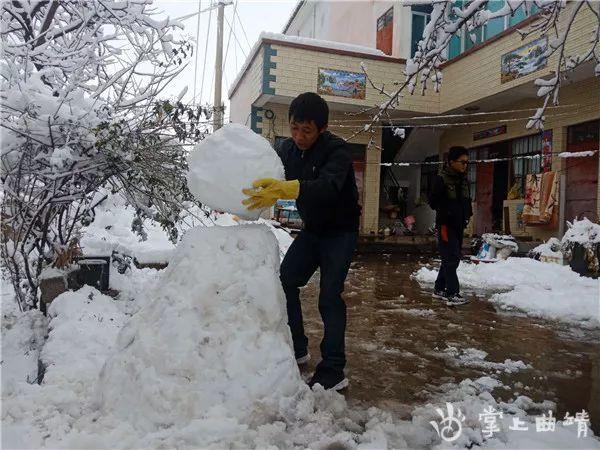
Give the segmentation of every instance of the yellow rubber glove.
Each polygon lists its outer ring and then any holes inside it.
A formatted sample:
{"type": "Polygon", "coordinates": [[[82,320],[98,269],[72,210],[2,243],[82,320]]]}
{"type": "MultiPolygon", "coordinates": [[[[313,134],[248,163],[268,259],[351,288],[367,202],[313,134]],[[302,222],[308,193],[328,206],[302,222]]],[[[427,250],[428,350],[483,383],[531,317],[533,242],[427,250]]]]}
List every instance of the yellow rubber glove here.
{"type": "Polygon", "coordinates": [[[243,189],[242,192],[249,197],[241,202],[246,205],[248,210],[259,209],[270,207],[274,205],[278,199],[296,199],[299,195],[300,185],[299,180],[284,181],[271,178],[262,178],[254,181],[252,189],[243,189]]]}

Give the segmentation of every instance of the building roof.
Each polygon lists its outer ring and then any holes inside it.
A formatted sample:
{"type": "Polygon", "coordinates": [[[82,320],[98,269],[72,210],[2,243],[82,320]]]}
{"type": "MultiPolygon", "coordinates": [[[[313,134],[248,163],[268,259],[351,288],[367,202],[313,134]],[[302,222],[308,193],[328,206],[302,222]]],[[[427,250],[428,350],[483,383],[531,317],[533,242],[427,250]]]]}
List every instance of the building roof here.
{"type": "Polygon", "coordinates": [[[283,34],[287,33],[288,30],[299,11],[305,3],[305,0],[299,0],[295,7],[284,28],[282,32],[283,34]]]}
{"type": "Polygon", "coordinates": [[[231,85],[228,92],[228,97],[231,98],[255,57],[263,42],[274,43],[315,50],[316,51],[324,51],[362,57],[369,59],[383,59],[389,61],[404,63],[405,61],[401,59],[391,57],[380,50],[369,47],[338,42],[315,39],[268,32],[262,32],[248,56],[240,71],[231,85]]]}

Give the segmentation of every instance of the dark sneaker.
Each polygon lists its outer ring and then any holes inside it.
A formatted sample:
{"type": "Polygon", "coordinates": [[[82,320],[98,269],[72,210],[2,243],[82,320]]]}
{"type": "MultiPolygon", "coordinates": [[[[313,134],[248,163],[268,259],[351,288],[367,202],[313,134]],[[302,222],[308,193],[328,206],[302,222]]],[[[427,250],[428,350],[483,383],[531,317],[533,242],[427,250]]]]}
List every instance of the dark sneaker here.
{"type": "Polygon", "coordinates": [[[446,300],[446,293],[444,290],[440,290],[434,289],[434,291],[432,295],[433,298],[441,299],[442,300],[446,300]]]}
{"type": "Polygon", "coordinates": [[[302,365],[307,363],[310,361],[311,357],[309,353],[307,353],[302,356],[296,356],[296,361],[298,365],[302,365]]]}
{"type": "Polygon", "coordinates": [[[453,294],[455,295],[447,296],[446,299],[446,305],[449,306],[456,306],[465,304],[469,303],[469,300],[468,300],[461,295],[459,294],[453,294]]]}
{"type": "Polygon", "coordinates": [[[349,381],[344,375],[343,371],[326,368],[318,368],[308,384],[312,388],[315,384],[319,384],[326,390],[332,389],[336,391],[341,390],[345,388],[349,385],[349,381]]]}

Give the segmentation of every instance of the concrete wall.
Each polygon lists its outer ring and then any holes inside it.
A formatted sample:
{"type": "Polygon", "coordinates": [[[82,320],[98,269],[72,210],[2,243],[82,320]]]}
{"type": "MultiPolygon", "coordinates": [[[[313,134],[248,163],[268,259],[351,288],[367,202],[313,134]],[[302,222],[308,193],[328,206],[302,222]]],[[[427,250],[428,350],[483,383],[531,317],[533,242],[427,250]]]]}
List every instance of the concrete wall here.
{"type": "MultiPolygon", "coordinates": [[[[369,76],[375,81],[376,85],[385,84],[386,89],[393,90],[393,82],[403,78],[404,65],[394,62],[371,59],[367,55],[359,57],[321,52],[317,50],[302,49],[278,44],[272,44],[273,49],[277,51],[277,55],[270,58],[277,66],[269,72],[277,79],[270,83],[276,94],[293,98],[299,93],[307,91],[317,92],[318,68],[337,69],[362,73],[361,61],[369,76]]],[[[406,95],[402,100],[398,109],[405,111],[431,113],[437,113],[439,109],[439,95],[429,89],[425,95],[406,95]]],[[[366,98],[362,100],[332,96],[324,96],[328,101],[343,104],[368,107],[385,102],[387,98],[367,82],[366,93],[366,98]]]]}
{"type": "MultiPolygon", "coordinates": [[[[549,76],[555,68],[557,55],[552,56],[549,60],[546,67],[520,78],[502,84],[500,78],[501,56],[537,39],[540,35],[533,35],[522,41],[518,32],[513,32],[465,56],[450,61],[443,69],[443,84],[441,90],[440,106],[442,112],[454,109],[496,94],[507,91],[518,86],[528,85],[532,96],[538,89],[532,84],[536,78],[549,76]]],[[[583,8],[571,29],[566,47],[566,54],[577,54],[588,49],[590,34],[594,27],[595,17],[587,8],[583,8]]],[[[562,12],[561,17],[567,17],[569,10],[562,12]]]]}
{"type": "Polygon", "coordinates": [[[263,52],[259,51],[256,57],[249,67],[247,72],[240,82],[237,89],[230,99],[230,109],[229,114],[231,122],[243,124],[249,127],[251,126],[251,106],[262,93],[263,73],[263,52]]]}
{"type": "Polygon", "coordinates": [[[394,9],[392,57],[405,58],[410,57],[411,15],[410,8],[403,7],[397,2],[389,1],[353,0],[351,1],[334,1],[306,2],[301,8],[286,34],[305,37],[366,46],[376,48],[377,19],[393,6],[394,9]]]}

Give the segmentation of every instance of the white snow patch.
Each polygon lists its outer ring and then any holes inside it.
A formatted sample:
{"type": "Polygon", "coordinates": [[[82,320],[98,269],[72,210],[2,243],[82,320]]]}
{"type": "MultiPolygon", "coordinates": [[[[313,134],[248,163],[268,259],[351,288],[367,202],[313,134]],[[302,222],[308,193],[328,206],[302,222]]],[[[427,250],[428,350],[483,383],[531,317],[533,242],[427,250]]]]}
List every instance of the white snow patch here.
{"type": "MultiPolygon", "coordinates": [[[[563,321],[586,327],[600,327],[600,280],[583,277],[574,272],[567,266],[541,262],[527,258],[508,258],[507,260],[486,264],[460,264],[457,273],[462,286],[468,288],[490,290],[506,290],[507,292],[495,294],[489,299],[504,308],[518,308],[533,316],[541,317],[563,321]]],[[[439,270],[422,267],[412,275],[420,282],[434,283],[439,270]]]]}
{"type": "Polygon", "coordinates": [[[573,158],[590,157],[597,153],[597,149],[592,151],[570,152],[562,152],[558,154],[559,159],[560,158],[573,158]]]}
{"type": "Polygon", "coordinates": [[[83,236],[81,240],[81,246],[86,256],[111,256],[113,250],[134,257],[141,263],[168,263],[175,246],[169,240],[163,229],[156,223],[150,220],[144,221],[144,230],[147,236],[146,241],[131,230],[135,212],[132,207],[127,205],[125,199],[118,195],[110,195],[96,208],[94,220],[89,226],[83,229],[83,236]]]}
{"type": "Polygon", "coordinates": [[[21,312],[18,307],[10,281],[2,278],[1,305],[2,317],[1,326],[1,347],[2,351],[1,376],[3,394],[17,390],[17,385],[25,383],[37,383],[39,354],[43,344],[47,326],[46,319],[39,310],[33,310],[21,312]]]}
{"type": "Polygon", "coordinates": [[[488,355],[485,351],[473,348],[459,349],[453,346],[449,346],[441,352],[431,352],[431,355],[444,359],[448,363],[458,366],[470,367],[487,371],[499,371],[507,373],[514,373],[522,370],[531,369],[531,365],[527,364],[520,360],[516,361],[507,358],[504,362],[497,362],[485,361],[488,355]]]}
{"type": "Polygon", "coordinates": [[[563,256],[561,250],[561,241],[554,237],[553,237],[544,243],[537,246],[530,251],[531,254],[548,257],[552,257],[557,258],[563,256]]]}
{"type": "Polygon", "coordinates": [[[254,180],[261,178],[269,178],[284,179],[284,173],[283,166],[280,159],[267,140],[243,125],[235,124],[227,124],[213,134],[208,136],[197,145],[188,157],[189,170],[188,177],[188,186],[193,195],[202,203],[218,211],[229,212],[245,219],[254,220],[258,218],[261,212],[260,210],[249,211],[241,202],[247,197],[241,191],[245,188],[251,188],[254,180]]]}
{"type": "Polygon", "coordinates": [[[579,220],[574,220],[569,227],[562,239],[562,244],[577,243],[587,246],[600,243],[600,225],[591,221],[586,218],[579,220]]]}

